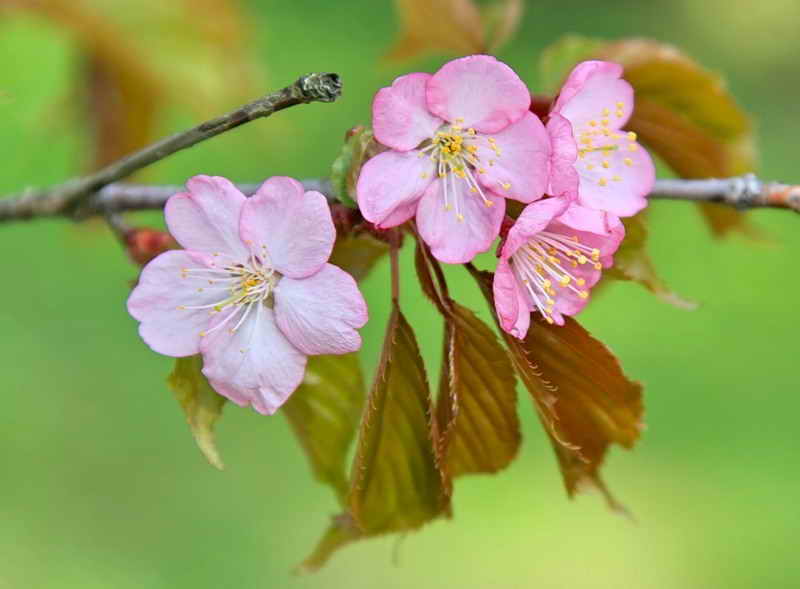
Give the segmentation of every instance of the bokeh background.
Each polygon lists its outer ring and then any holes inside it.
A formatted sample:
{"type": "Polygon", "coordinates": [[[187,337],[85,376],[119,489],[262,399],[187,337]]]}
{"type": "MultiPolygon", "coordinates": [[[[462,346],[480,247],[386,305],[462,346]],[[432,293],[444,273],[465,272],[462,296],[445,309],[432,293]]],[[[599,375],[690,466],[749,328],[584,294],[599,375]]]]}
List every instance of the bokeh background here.
{"type": "MultiPolygon", "coordinates": [[[[519,396],[525,439],[520,457],[508,470],[497,476],[458,480],[454,520],[437,522],[407,537],[370,540],[344,549],[317,575],[296,577],[290,569],[309,552],[337,505],[328,489],[315,484],[284,419],[228,406],[217,430],[227,471],[214,471],[195,448],[179,408],[164,384],[171,362],[147,350],[123,306],[136,270],[103,225],[41,221],[0,226],[0,391],[0,587],[161,588],[208,587],[329,588],[727,587],[797,587],[800,581],[796,544],[800,518],[797,350],[800,218],[783,211],[750,214],[769,239],[758,244],[740,237],[714,242],[692,205],[659,201],[653,207],[652,252],[661,274],[676,291],[702,304],[694,313],[671,308],[633,284],[613,284],[580,317],[585,325],[617,353],[629,375],[645,382],[648,430],[633,453],[613,449],[605,471],[606,481],[636,516],[636,524],[609,513],[597,495],[567,501],[553,455],[524,390],[519,396]]],[[[446,55],[399,64],[381,60],[399,29],[393,5],[387,1],[276,0],[229,2],[46,1],[35,11],[14,8],[0,11],[0,194],[57,182],[80,172],[144,126],[154,135],[174,131],[314,71],[337,71],[345,81],[344,97],[336,104],[299,107],[229,133],[151,167],[139,180],[178,184],[197,172],[253,181],[275,174],[325,176],[348,126],[368,122],[373,91],[410,69],[434,71],[446,55]],[[122,98],[109,91],[87,47],[107,60],[129,60],[144,65],[122,98]],[[102,106],[132,97],[149,106],[127,121],[115,111],[101,115],[102,106]],[[106,127],[87,125],[87,106],[103,120],[106,127]]],[[[798,159],[800,68],[797,64],[800,4],[793,0],[622,1],[530,0],[519,34],[499,55],[535,87],[539,51],[568,31],[603,37],[646,36],[674,43],[729,79],[731,90],[758,121],[763,178],[800,182],[798,159]]],[[[364,368],[373,371],[388,309],[387,267],[384,262],[364,284],[373,319],[365,329],[364,368]]],[[[403,302],[432,368],[436,368],[441,325],[409,279],[403,286],[403,302]]],[[[459,298],[488,318],[485,304],[459,268],[450,273],[459,298]]],[[[159,214],[144,214],[142,221],[160,223],[159,214]]]]}

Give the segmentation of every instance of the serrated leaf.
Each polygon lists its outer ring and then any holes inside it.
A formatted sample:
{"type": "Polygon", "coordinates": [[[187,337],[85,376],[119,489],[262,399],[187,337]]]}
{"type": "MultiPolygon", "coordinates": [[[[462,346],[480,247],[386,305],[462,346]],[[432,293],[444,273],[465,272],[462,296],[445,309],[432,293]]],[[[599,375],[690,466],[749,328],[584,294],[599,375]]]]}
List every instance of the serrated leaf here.
{"type": "Polygon", "coordinates": [[[389,60],[402,60],[416,57],[429,52],[438,52],[453,53],[461,55],[485,52],[487,49],[484,34],[484,28],[479,10],[472,0],[394,0],[401,23],[401,31],[397,40],[386,56],[389,60]]]}
{"type": "MultiPolygon", "coordinates": [[[[565,317],[565,326],[550,325],[535,314],[526,339],[521,341],[502,331],[517,373],[532,396],[539,416],[555,450],[567,491],[570,496],[589,486],[601,491],[612,508],[623,511],[623,507],[611,496],[600,476],[599,471],[609,445],[615,443],[630,449],[638,439],[642,429],[642,386],[625,376],[618,361],[605,345],[594,338],[571,317],[565,317]]],[[[492,273],[472,271],[493,310],[492,273]]]]}
{"type": "Polygon", "coordinates": [[[314,571],[323,565],[336,550],[358,539],[395,532],[403,532],[416,529],[445,512],[448,507],[448,498],[442,473],[437,462],[435,425],[431,420],[432,409],[425,371],[413,331],[403,316],[397,304],[393,304],[381,358],[360,424],[358,444],[351,471],[351,479],[345,512],[336,517],[323,535],[314,551],[298,568],[302,571],[314,571]]]}
{"type": "Polygon", "coordinates": [[[330,260],[331,264],[338,266],[349,273],[358,281],[364,279],[379,261],[390,252],[387,243],[377,240],[366,232],[362,232],[337,238],[330,260]]]}
{"type": "Polygon", "coordinates": [[[638,282],[663,301],[682,309],[693,310],[697,308],[697,304],[684,298],[672,291],[656,273],[655,268],[647,251],[647,241],[648,233],[646,225],[646,210],[636,215],[622,220],[627,231],[624,239],[614,256],[614,265],[605,271],[604,278],[614,278],[620,280],[628,280],[638,282]]]}
{"type": "Polygon", "coordinates": [[[398,306],[394,304],[374,385],[369,395],[359,434],[359,442],[352,470],[352,485],[349,496],[350,511],[359,528],[367,535],[413,530],[432,520],[442,512],[445,502],[443,483],[434,446],[431,419],[431,401],[424,367],[412,328],[405,319],[398,306]]]}
{"type": "Polygon", "coordinates": [[[221,415],[226,399],[217,393],[209,384],[202,372],[202,358],[198,355],[189,357],[177,358],[172,372],[168,378],[168,383],[176,398],[183,409],[188,423],[197,446],[211,465],[221,470],[224,466],[215,443],[214,426],[221,415]]]}
{"type": "Polygon", "coordinates": [[[451,301],[450,314],[446,317],[442,368],[436,412],[439,433],[441,460],[448,475],[453,477],[473,473],[494,473],[506,467],[517,454],[521,441],[516,403],[517,399],[514,371],[508,356],[491,329],[469,310],[451,301]]]}
{"type": "Polygon", "coordinates": [[[363,379],[357,353],[338,356],[313,356],[309,358],[303,383],[292,395],[282,409],[309,460],[314,475],[319,481],[332,487],[343,502],[349,488],[345,465],[349,447],[355,434],[361,414],[365,395],[363,379]]]}

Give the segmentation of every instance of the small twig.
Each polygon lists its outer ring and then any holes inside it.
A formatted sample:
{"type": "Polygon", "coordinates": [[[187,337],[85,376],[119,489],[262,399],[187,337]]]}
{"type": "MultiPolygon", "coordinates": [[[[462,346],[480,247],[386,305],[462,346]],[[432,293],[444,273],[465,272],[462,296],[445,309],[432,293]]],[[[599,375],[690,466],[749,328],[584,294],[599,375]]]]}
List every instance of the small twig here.
{"type": "Polygon", "coordinates": [[[743,176],[721,179],[687,180],[658,180],[649,197],[650,199],[683,200],[698,202],[710,202],[730,205],[741,210],[756,208],[782,208],[800,212],[800,186],[787,185],[775,182],[763,182],[751,173],[743,176]]]}
{"type": "Polygon", "coordinates": [[[295,105],[318,101],[331,102],[341,95],[341,85],[338,75],[329,73],[313,73],[301,77],[293,84],[276,92],[266,95],[227,114],[211,120],[189,130],[172,135],[161,140],[111,164],[91,175],[71,180],[59,185],[44,189],[31,189],[11,198],[0,200],[0,220],[18,220],[46,216],[64,216],[82,218],[100,212],[92,209],[81,209],[81,204],[100,189],[125,177],[178,151],[257,119],[267,117],[276,112],[295,105]]]}

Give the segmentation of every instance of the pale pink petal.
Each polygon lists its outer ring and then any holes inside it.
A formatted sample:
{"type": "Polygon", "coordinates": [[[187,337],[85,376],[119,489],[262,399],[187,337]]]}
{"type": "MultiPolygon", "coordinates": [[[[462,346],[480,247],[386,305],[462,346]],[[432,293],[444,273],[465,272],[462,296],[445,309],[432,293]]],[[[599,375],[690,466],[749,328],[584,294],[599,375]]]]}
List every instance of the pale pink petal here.
{"type": "Polygon", "coordinates": [[[548,226],[549,231],[570,237],[577,236],[581,243],[589,247],[598,249],[600,253],[600,261],[605,268],[613,265],[613,256],[625,236],[625,228],[619,218],[608,213],[587,208],[574,203],[548,226]]]}
{"type": "Polygon", "coordinates": [[[447,263],[464,263],[473,259],[476,254],[488,250],[499,233],[500,226],[505,213],[505,199],[490,193],[485,194],[493,206],[486,206],[479,195],[470,191],[466,182],[450,175],[446,180],[437,179],[433,182],[419,202],[416,219],[420,234],[438,260],[447,263]],[[445,196],[443,190],[446,181],[448,185],[448,207],[445,206],[445,196]]]}
{"type": "Polygon", "coordinates": [[[575,198],[578,193],[579,178],[575,167],[578,151],[574,138],[571,124],[564,118],[556,113],[551,113],[546,129],[548,133],[551,145],[551,150],[548,194],[555,196],[563,195],[575,198]]]}
{"type": "Polygon", "coordinates": [[[473,55],[451,61],[444,65],[429,81],[427,87],[427,101],[430,111],[443,119],[467,128],[471,127],[482,133],[495,133],[521,118],[528,111],[530,104],[530,93],[517,74],[507,65],[488,55],[473,55]]]}
{"type": "Polygon", "coordinates": [[[646,197],[652,189],[655,178],[655,169],[647,151],[634,141],[627,139],[627,133],[616,133],[610,139],[594,143],[600,148],[605,144],[616,148],[612,150],[601,150],[588,153],[575,164],[580,177],[579,194],[579,202],[587,207],[609,212],[621,217],[631,216],[648,206],[646,197]]]}
{"type": "Polygon", "coordinates": [[[127,303],[128,312],[140,322],[139,332],[144,341],[155,351],[161,354],[176,357],[190,356],[199,353],[200,332],[206,330],[211,321],[210,309],[186,309],[190,307],[212,305],[225,297],[219,291],[208,288],[208,271],[212,262],[201,254],[179,250],[172,250],[161,254],[150,262],[142,271],[137,285],[132,292],[127,303]]]}
{"type": "Polygon", "coordinates": [[[291,343],[306,355],[332,354],[343,354],[356,351],[361,347],[361,337],[356,330],[365,324],[368,317],[366,304],[353,278],[338,267],[326,263],[320,271],[310,277],[298,280],[283,278],[274,292],[275,302],[274,312],[278,326],[291,343]]]}
{"type": "Polygon", "coordinates": [[[407,151],[416,147],[424,140],[430,138],[443,121],[429,112],[426,101],[426,85],[432,75],[425,73],[413,73],[396,78],[391,87],[385,87],[378,91],[373,102],[373,126],[375,137],[382,144],[400,151],[407,151]]]}
{"type": "Polygon", "coordinates": [[[633,89],[626,81],[621,79],[623,68],[619,64],[599,61],[587,61],[576,66],[566,81],[552,110],[569,120],[573,126],[576,136],[589,127],[599,128],[605,126],[613,131],[622,128],[631,116],[634,104],[633,89]],[[593,120],[595,125],[590,125],[593,120]]]}
{"type": "Polygon", "coordinates": [[[507,259],[514,254],[520,246],[526,243],[546,228],[553,219],[564,212],[570,204],[570,199],[563,197],[552,197],[543,199],[527,205],[509,231],[502,249],[502,256],[507,259]]]}
{"type": "Polygon", "coordinates": [[[242,207],[246,198],[230,181],[221,177],[200,176],[192,177],[187,183],[188,192],[175,194],[165,204],[165,219],[170,233],[184,248],[200,252],[223,254],[230,259],[240,261],[247,257],[247,249],[241,241],[239,234],[239,221],[242,207]]]}
{"type": "Polygon", "coordinates": [[[540,119],[528,111],[517,121],[496,134],[490,135],[493,142],[489,143],[489,137],[478,135],[478,149],[475,155],[479,158],[481,167],[484,173],[477,172],[478,181],[497,194],[523,202],[528,203],[541,198],[547,188],[548,178],[548,162],[550,158],[550,141],[540,119]]]}
{"type": "Polygon", "coordinates": [[[404,152],[386,151],[372,158],[362,167],[357,185],[357,193],[359,208],[364,218],[381,228],[388,228],[402,223],[412,216],[417,202],[427,187],[431,184],[435,165],[430,158],[418,151],[404,152]]]}
{"type": "Polygon", "coordinates": [[[531,312],[527,298],[523,293],[520,285],[509,264],[505,259],[500,259],[493,280],[493,292],[496,311],[503,329],[519,339],[524,339],[529,328],[531,312]]]}
{"type": "Polygon", "coordinates": [[[336,234],[327,200],[322,194],[313,191],[305,192],[299,181],[286,177],[272,177],[262,184],[257,193],[246,201],[242,212],[240,229],[242,238],[256,255],[284,275],[294,278],[301,278],[317,272],[330,256],[336,234]]]}
{"type": "Polygon", "coordinates": [[[273,311],[262,304],[254,303],[245,320],[232,332],[245,310],[236,308],[219,313],[206,336],[202,338],[200,348],[204,361],[203,372],[217,391],[240,405],[252,405],[255,410],[264,414],[272,414],[283,404],[303,380],[307,358],[289,342],[276,325],[273,311]],[[222,322],[226,324],[215,329],[222,322]]]}

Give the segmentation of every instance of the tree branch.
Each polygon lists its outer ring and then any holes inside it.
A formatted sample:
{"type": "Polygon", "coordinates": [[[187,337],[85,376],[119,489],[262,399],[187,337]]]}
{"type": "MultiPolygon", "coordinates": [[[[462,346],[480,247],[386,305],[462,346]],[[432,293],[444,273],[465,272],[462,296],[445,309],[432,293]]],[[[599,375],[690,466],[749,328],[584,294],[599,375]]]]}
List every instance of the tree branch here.
{"type": "Polygon", "coordinates": [[[31,189],[7,199],[0,199],[0,221],[29,219],[34,217],[59,216],[82,218],[102,212],[96,208],[80,206],[102,188],[126,177],[137,171],[174,153],[251,121],[269,116],[275,112],[296,105],[318,101],[331,103],[341,95],[341,83],[337,74],[327,73],[313,73],[301,77],[293,84],[276,92],[264,96],[229,113],[203,123],[196,127],[167,137],[109,165],[95,173],[44,189],[31,189]]]}
{"type": "Polygon", "coordinates": [[[789,209],[800,213],[800,186],[783,184],[776,182],[763,182],[752,174],[724,179],[690,180],[673,179],[656,181],[655,187],[649,196],[650,199],[669,200],[682,200],[698,202],[709,202],[729,205],[742,210],[757,208],[770,208],[789,209]]]}

